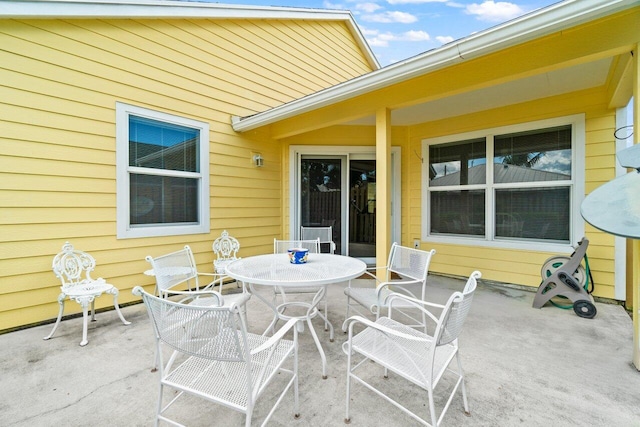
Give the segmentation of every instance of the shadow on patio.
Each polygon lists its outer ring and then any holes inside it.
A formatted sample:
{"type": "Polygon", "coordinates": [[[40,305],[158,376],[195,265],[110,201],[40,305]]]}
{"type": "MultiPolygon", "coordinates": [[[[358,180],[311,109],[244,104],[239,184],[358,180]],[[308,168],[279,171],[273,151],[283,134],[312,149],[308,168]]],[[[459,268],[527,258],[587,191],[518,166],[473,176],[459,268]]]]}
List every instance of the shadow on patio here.
{"type": "MultiPolygon", "coordinates": [[[[466,375],[471,417],[464,416],[459,392],[442,422],[451,426],[569,426],[573,425],[640,426],[640,374],[631,363],[633,334],[632,321],[621,306],[596,302],[598,313],[595,319],[580,318],[571,311],[548,306],[540,310],[531,308],[534,293],[485,283],[481,279],[460,343],[462,362],[466,375]]],[[[97,314],[98,321],[89,325],[89,345],[80,348],[82,318],[63,321],[55,335],[49,342],[41,339],[50,332],[51,324],[0,335],[1,384],[0,418],[5,426],[33,426],[54,425],[77,426],[152,426],[158,390],[157,373],[149,372],[154,359],[154,342],[150,323],[143,304],[123,307],[123,314],[133,324],[124,327],[113,310],[97,314]]],[[[308,331],[300,336],[300,420],[294,420],[288,407],[291,402],[291,392],[275,413],[270,426],[344,426],[346,357],[340,348],[347,336],[339,331],[345,312],[344,284],[329,286],[329,316],[336,328],[336,340],[331,344],[318,318],[315,323],[329,361],[329,378],[322,381],[320,359],[308,331]]],[[[415,425],[414,421],[361,386],[353,384],[352,426],[415,425]]],[[[189,425],[227,426],[244,424],[244,415],[195,399],[180,408],[178,419],[189,425]]],[[[452,291],[463,289],[464,280],[430,274],[428,299],[443,303],[452,291]]],[[[395,388],[392,374],[388,382],[396,396],[420,414],[427,415],[426,397],[400,380],[395,388]]],[[[254,298],[247,305],[251,330],[259,331],[269,323],[270,315],[261,302],[254,298]]],[[[278,392],[275,388],[259,401],[253,417],[257,426],[269,410],[265,402],[278,392]]]]}

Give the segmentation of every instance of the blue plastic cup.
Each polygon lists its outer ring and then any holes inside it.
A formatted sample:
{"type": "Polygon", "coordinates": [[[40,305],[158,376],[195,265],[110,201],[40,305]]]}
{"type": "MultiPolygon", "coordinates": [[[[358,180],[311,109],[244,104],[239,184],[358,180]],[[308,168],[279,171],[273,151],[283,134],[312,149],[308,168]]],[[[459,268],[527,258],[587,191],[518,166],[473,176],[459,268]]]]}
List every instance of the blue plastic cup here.
{"type": "Polygon", "coordinates": [[[308,256],[308,249],[302,248],[290,248],[292,249],[288,249],[289,259],[292,264],[303,264],[307,262],[308,256]]]}

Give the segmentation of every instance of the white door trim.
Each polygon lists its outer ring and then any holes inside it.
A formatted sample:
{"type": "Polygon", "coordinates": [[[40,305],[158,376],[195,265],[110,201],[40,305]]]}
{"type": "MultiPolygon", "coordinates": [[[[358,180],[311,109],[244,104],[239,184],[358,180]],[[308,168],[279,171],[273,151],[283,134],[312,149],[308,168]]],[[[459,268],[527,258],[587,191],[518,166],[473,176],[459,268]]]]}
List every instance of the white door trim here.
{"type": "MultiPolygon", "coordinates": [[[[305,145],[292,145],[289,149],[289,195],[290,199],[289,214],[289,236],[296,237],[300,228],[299,219],[300,200],[299,193],[300,160],[302,155],[339,156],[346,156],[348,162],[351,155],[358,156],[372,154],[375,160],[375,146],[327,146],[305,145]]],[[[401,147],[392,147],[392,199],[391,203],[392,219],[391,241],[401,243],[401,147]]],[[[341,231],[343,242],[347,242],[348,221],[342,221],[345,226],[341,231]]],[[[348,206],[348,191],[343,191],[343,206],[348,206]]],[[[343,180],[345,187],[347,180],[343,180]]]]}

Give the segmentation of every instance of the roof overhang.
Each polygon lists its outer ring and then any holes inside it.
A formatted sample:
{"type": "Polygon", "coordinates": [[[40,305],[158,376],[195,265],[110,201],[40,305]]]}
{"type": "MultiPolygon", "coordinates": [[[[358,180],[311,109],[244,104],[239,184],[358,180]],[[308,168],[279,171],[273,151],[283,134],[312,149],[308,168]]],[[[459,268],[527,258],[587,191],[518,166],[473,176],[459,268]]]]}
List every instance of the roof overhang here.
{"type": "Polygon", "coordinates": [[[372,91],[378,90],[476,58],[484,56],[576,26],[580,24],[610,15],[639,5],[638,0],[568,0],[530,13],[530,14],[445,45],[439,48],[408,59],[307,96],[257,114],[243,118],[232,117],[233,130],[240,132],[248,131],[354,98],[372,91]]]}
{"type": "Polygon", "coordinates": [[[193,1],[125,0],[66,0],[24,1],[2,0],[0,4],[0,19],[14,18],[19,19],[49,19],[108,18],[121,19],[125,18],[148,19],[196,18],[221,19],[303,20],[326,21],[344,21],[364,54],[367,61],[373,69],[379,69],[380,65],[356,23],[350,11],[304,8],[234,5],[193,1]]]}

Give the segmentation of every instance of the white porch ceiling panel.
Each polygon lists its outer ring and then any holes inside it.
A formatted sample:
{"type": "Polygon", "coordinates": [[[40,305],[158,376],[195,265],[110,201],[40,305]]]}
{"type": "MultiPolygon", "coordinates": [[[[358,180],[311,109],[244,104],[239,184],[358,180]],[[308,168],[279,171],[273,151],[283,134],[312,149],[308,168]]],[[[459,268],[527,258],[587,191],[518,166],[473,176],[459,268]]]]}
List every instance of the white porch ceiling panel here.
{"type": "MultiPolygon", "coordinates": [[[[612,62],[612,58],[606,58],[600,60],[540,74],[494,86],[467,92],[428,102],[392,110],[392,125],[397,126],[407,126],[415,124],[473,113],[548,97],[601,86],[605,84],[612,62]]],[[[375,117],[371,116],[345,123],[351,125],[375,125],[375,117]]]]}

